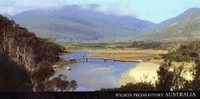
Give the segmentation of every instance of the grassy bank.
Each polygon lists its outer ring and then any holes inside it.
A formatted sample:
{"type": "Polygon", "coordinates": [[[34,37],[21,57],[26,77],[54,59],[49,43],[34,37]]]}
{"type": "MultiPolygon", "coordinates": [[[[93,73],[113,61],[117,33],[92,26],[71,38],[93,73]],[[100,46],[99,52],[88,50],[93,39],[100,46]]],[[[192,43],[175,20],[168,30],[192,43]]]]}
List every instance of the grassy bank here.
{"type": "Polygon", "coordinates": [[[160,43],[150,43],[132,42],[119,42],[117,43],[72,43],[66,44],[64,45],[67,51],[72,52],[79,50],[86,50],[92,52],[86,57],[93,58],[103,58],[116,60],[125,61],[140,61],[149,62],[149,61],[157,63],[163,62],[162,61],[161,55],[168,53],[168,51],[163,49],[160,49],[158,46],[156,49],[155,45],[160,45],[160,43]],[[148,48],[143,46],[147,46],[148,44],[148,48]]]}
{"type": "Polygon", "coordinates": [[[98,49],[92,50],[94,49],[87,49],[92,53],[87,56],[90,58],[107,58],[115,60],[128,61],[136,61],[136,60],[145,62],[148,61],[154,62],[158,63],[162,61],[161,55],[167,53],[167,51],[163,50],[147,49],[128,48],[122,48],[114,49],[109,48],[105,49],[98,49]]]}

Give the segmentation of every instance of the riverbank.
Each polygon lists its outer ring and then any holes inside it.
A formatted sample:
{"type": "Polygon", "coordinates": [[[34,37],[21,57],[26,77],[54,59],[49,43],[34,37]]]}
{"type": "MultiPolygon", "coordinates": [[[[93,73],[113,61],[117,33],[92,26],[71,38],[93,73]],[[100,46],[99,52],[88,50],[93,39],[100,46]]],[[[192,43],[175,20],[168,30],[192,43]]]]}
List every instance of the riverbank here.
{"type": "Polygon", "coordinates": [[[134,83],[147,82],[154,84],[155,84],[158,79],[157,71],[159,70],[160,64],[156,63],[148,62],[142,62],[140,63],[139,63],[135,66],[130,69],[122,74],[119,78],[118,81],[118,85],[119,87],[125,85],[129,83],[134,83]]]}
{"type": "Polygon", "coordinates": [[[126,71],[119,77],[117,82],[119,87],[128,83],[134,83],[145,82],[149,82],[153,84],[155,84],[157,79],[158,79],[157,72],[159,68],[160,64],[162,64],[163,61],[162,56],[163,54],[167,54],[169,52],[165,50],[151,49],[147,49],[129,48],[118,48],[116,49],[108,48],[106,49],[91,49],[87,50],[91,53],[86,57],[93,58],[106,58],[114,60],[127,61],[137,61],[138,63],[134,66],[128,70],[126,71]]]}
{"type": "Polygon", "coordinates": [[[115,49],[108,48],[106,49],[89,49],[87,50],[91,53],[90,54],[86,56],[89,58],[106,58],[114,60],[127,61],[131,61],[146,62],[161,63],[162,61],[162,57],[160,56],[167,53],[167,51],[166,50],[162,50],[148,49],[143,49],[131,48],[127,48],[119,49],[121,48],[115,49]]]}
{"type": "MultiPolygon", "coordinates": [[[[90,87],[91,87],[95,90],[103,88],[110,88],[112,85],[112,88],[119,87],[126,84],[130,82],[130,83],[146,81],[155,82],[154,80],[157,79],[157,71],[161,63],[163,62],[162,55],[167,53],[167,50],[150,49],[128,48],[91,48],[87,47],[89,48],[70,49],[70,48],[66,49],[71,53],[64,57],[64,59],[80,60],[87,61],[83,64],[84,63],[77,63],[73,64],[69,63],[71,68],[71,71],[68,76],[69,79],[73,79],[79,82],[79,86],[77,90],[91,90],[90,87]],[[99,79],[101,78],[103,82],[105,79],[111,83],[107,84],[109,83],[99,82],[95,82],[97,77],[99,79]],[[82,75],[82,78],[88,78],[88,80],[81,79],[78,74],[76,77],[77,73],[82,75]],[[86,72],[80,72],[82,71],[88,71],[86,72]],[[129,61],[134,61],[132,62],[127,62],[129,61]],[[98,75],[101,74],[101,76],[98,75]],[[115,79],[112,78],[114,77],[115,79]],[[87,87],[90,86],[89,88],[87,87]]],[[[64,62],[58,63],[58,65],[63,64],[68,64],[68,62],[64,62]]]]}

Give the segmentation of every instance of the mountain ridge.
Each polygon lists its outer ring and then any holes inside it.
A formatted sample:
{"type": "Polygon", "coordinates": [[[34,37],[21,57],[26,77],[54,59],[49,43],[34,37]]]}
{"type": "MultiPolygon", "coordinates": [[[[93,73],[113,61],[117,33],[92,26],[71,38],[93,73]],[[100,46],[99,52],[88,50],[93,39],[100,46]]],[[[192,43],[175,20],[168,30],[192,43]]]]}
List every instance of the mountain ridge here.
{"type": "Polygon", "coordinates": [[[68,6],[65,6],[60,8],[50,9],[38,9],[24,12],[13,16],[13,19],[18,23],[23,26],[25,26],[30,30],[34,32],[39,33],[38,35],[44,37],[52,37],[58,39],[62,41],[76,41],[80,42],[85,41],[97,41],[114,40],[114,39],[118,40],[118,38],[124,37],[124,38],[128,37],[138,35],[151,28],[154,24],[154,23],[147,21],[128,16],[121,16],[112,14],[108,14],[100,11],[97,11],[93,9],[87,9],[77,5],[72,5],[68,6]]]}
{"type": "Polygon", "coordinates": [[[144,35],[140,36],[139,40],[150,41],[184,41],[199,40],[200,38],[200,8],[189,8],[191,9],[187,9],[186,11],[179,15],[173,18],[162,22],[153,28],[150,32],[144,33],[144,35]]]}

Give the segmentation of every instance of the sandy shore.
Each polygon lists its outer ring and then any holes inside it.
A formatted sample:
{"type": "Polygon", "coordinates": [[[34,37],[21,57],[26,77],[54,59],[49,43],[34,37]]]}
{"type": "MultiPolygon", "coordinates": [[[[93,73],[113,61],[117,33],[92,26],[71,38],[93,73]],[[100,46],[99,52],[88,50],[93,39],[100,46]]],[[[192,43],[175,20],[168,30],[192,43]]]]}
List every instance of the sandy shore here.
{"type": "Polygon", "coordinates": [[[124,72],[118,80],[118,84],[119,86],[126,85],[128,83],[134,83],[145,82],[149,82],[153,84],[155,84],[156,80],[158,79],[157,72],[159,70],[159,66],[161,65],[155,63],[147,62],[141,62],[143,63],[139,63],[135,66],[126,72],[124,72]]]}
{"type": "MultiPolygon", "coordinates": [[[[122,74],[118,80],[118,84],[119,86],[126,85],[127,83],[131,83],[135,84],[133,83],[145,82],[149,82],[153,84],[154,86],[155,84],[158,79],[157,71],[159,70],[160,64],[151,62],[142,62],[140,63],[139,63],[135,66],[130,69],[122,74]]],[[[170,69],[168,70],[173,72],[175,68],[177,69],[181,66],[183,66],[183,71],[182,71],[180,76],[181,76],[186,79],[184,80],[192,81],[194,78],[193,72],[191,71],[194,71],[195,65],[193,62],[172,62],[172,65],[170,69]]]]}

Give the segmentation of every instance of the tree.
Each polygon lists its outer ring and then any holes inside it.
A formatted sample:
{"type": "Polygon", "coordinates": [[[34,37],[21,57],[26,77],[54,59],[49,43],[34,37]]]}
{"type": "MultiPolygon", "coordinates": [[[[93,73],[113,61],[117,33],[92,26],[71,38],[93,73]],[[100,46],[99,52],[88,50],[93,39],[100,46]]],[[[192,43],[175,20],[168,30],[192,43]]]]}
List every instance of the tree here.
{"type": "Polygon", "coordinates": [[[0,92],[23,92],[32,91],[32,85],[31,81],[30,76],[26,70],[21,66],[16,64],[16,63],[12,61],[6,56],[0,55],[0,69],[1,67],[0,72],[0,92]]]}

